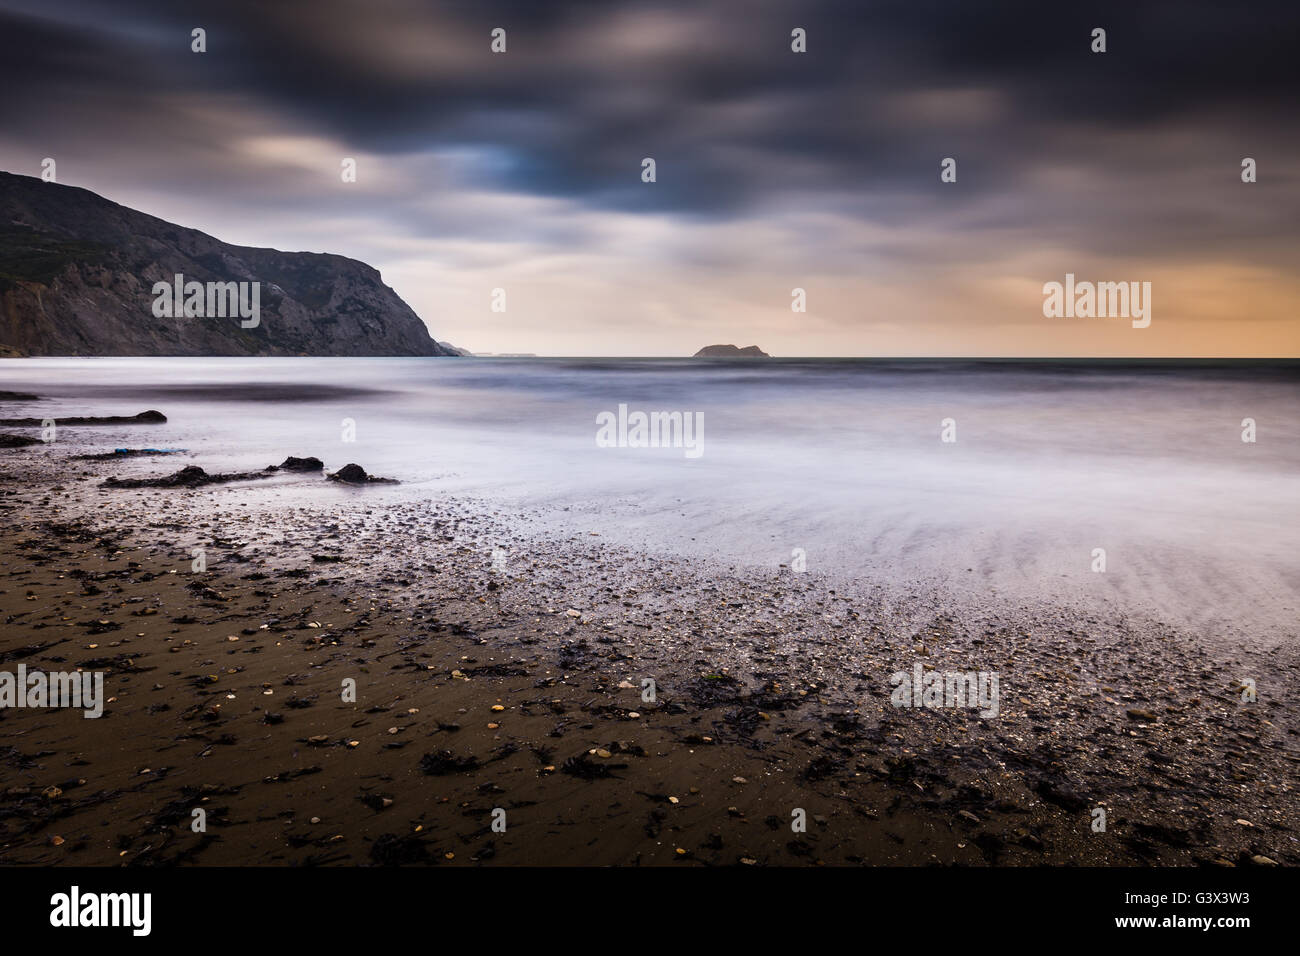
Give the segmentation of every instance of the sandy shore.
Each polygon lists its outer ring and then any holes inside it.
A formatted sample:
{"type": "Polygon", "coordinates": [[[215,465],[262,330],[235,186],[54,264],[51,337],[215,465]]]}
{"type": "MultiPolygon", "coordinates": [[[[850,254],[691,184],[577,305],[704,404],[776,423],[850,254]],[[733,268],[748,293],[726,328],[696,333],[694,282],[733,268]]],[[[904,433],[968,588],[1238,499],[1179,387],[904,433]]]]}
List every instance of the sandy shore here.
{"type": "MultiPolygon", "coordinates": [[[[343,508],[336,501],[267,507],[242,492],[287,478],[165,488],[104,486],[113,477],[165,476],[192,464],[220,474],[222,464],[179,455],[84,460],[122,443],[92,427],[61,429],[58,443],[0,450],[1,670],[103,670],[108,703],[98,721],[69,710],[0,709],[0,864],[822,864],[1290,864],[1300,863],[1295,653],[1239,654],[1229,659],[1155,622],[1107,619],[1072,609],[957,602],[917,582],[866,582],[851,594],[818,575],[719,567],[611,547],[579,526],[557,535],[555,518],[501,513],[476,500],[387,501],[361,486],[343,508]],[[1000,713],[894,706],[890,674],[925,669],[999,674],[1000,713]],[[205,548],[206,571],[192,571],[193,548],[205,548]],[[1258,700],[1243,701],[1242,680],[1255,680],[1258,700]],[[191,829],[194,809],[205,810],[206,833],[191,829]],[[1105,832],[1094,831],[1096,809],[1105,810],[1105,832]]],[[[133,447],[149,447],[146,425],[130,433],[133,447]]],[[[285,456],[322,453],[286,442],[285,456]]]]}

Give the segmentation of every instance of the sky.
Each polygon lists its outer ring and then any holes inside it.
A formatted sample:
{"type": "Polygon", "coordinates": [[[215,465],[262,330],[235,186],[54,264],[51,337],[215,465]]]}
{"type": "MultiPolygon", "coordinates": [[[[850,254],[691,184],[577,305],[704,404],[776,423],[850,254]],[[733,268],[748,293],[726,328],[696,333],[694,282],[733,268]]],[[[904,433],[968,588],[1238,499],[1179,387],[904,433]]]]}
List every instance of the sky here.
{"type": "Polygon", "coordinates": [[[0,169],[37,176],[49,156],[61,181],[236,244],[345,254],[372,264],[440,339],[479,352],[555,355],[689,355],[708,343],[755,344],[778,356],[1300,356],[1300,5],[1291,0],[973,3],[969,0],[700,0],[690,2],[247,0],[0,0],[0,169]],[[1127,317],[1046,317],[1043,286],[1069,275],[1081,282],[1150,282],[1150,325],[1136,329],[1127,317]],[[1241,181],[1245,157],[1255,159],[1257,182],[1241,181]],[[940,180],[944,159],[956,160],[956,182],[940,180]],[[1094,28],[1105,29],[1106,52],[1092,52],[1094,28]],[[206,52],[192,51],[193,29],[205,30],[206,52]],[[505,30],[505,53],[492,52],[494,29],[505,30]],[[655,182],[643,182],[643,159],[655,159],[655,182]],[[792,310],[794,288],[805,290],[806,312],[792,310]],[[356,160],[356,182],[342,181],[346,158],[356,160]],[[805,31],[806,53],[792,50],[794,29],[805,31]],[[493,289],[504,289],[504,311],[493,311],[493,289]]]}

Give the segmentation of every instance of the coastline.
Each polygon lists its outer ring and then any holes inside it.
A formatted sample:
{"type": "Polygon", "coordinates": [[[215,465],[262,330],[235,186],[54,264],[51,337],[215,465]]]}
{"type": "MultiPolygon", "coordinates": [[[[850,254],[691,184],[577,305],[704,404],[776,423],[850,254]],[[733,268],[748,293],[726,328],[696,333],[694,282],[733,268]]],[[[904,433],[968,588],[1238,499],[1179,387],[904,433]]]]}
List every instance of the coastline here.
{"type": "MultiPolygon", "coordinates": [[[[0,864],[507,864],[1245,865],[1300,862],[1295,705],[1282,694],[1298,669],[1294,654],[1240,654],[1240,661],[1217,660],[1202,643],[1151,622],[1108,620],[1067,608],[956,604],[914,582],[874,582],[847,594],[823,576],[722,568],[609,545],[577,525],[566,536],[464,497],[384,503],[360,488],[349,506],[250,507],[236,483],[195,489],[103,488],[124,464],[74,458],[112,448],[93,429],[69,429],[55,445],[0,452],[0,505],[4,506],[1,668],[102,668],[109,700],[99,721],[64,711],[0,710],[4,742],[0,864]],[[888,676],[917,666],[1001,675],[1001,713],[989,720],[968,709],[895,708],[888,676]],[[1244,671],[1259,675],[1259,701],[1242,704],[1236,681],[1244,671]],[[191,571],[191,548],[206,548],[207,570],[191,571]],[[339,699],[344,678],[357,681],[356,703],[339,699]],[[205,809],[207,833],[191,831],[192,809],[205,809]],[[1089,825],[1097,806],[1107,811],[1104,834],[1089,825]],[[805,811],[807,832],[791,831],[793,811],[805,811]],[[643,679],[656,681],[656,701],[642,700],[643,679]],[[505,832],[491,829],[495,809],[505,810],[505,832]]],[[[131,474],[167,475],[189,464],[224,470],[189,454],[133,460],[131,474]]]]}

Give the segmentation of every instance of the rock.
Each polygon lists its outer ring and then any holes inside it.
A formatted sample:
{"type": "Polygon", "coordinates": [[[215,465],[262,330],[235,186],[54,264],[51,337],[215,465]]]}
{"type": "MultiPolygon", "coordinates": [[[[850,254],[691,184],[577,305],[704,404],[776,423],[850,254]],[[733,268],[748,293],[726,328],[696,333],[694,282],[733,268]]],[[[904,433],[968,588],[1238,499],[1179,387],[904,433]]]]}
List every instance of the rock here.
{"type": "Polygon", "coordinates": [[[761,358],[770,357],[757,346],[752,345],[744,348],[739,348],[733,344],[711,345],[698,350],[694,357],[720,358],[761,358]]]}
{"type": "Polygon", "coordinates": [[[382,483],[398,483],[393,479],[376,477],[367,473],[359,464],[349,463],[338,471],[329,475],[329,480],[353,484],[382,483]]]}
{"type": "MultiPolygon", "coordinates": [[[[132,416],[69,417],[55,420],[57,426],[104,425],[149,424],[167,422],[167,417],[157,410],[148,410],[132,416]]],[[[32,418],[20,418],[18,419],[0,419],[0,425],[34,427],[43,427],[44,419],[32,418]]]]}
{"type": "Polygon", "coordinates": [[[170,475],[157,478],[123,479],[112,477],[103,482],[105,487],[126,488],[156,487],[160,488],[179,487],[193,488],[211,484],[257,479],[268,477],[264,472],[209,474],[201,467],[191,465],[184,468],[170,475]]]}
{"type": "Polygon", "coordinates": [[[319,458],[313,457],[301,458],[290,456],[278,466],[270,466],[269,470],[281,470],[299,472],[318,471],[323,470],[323,463],[319,458]]]}
{"type": "Polygon", "coordinates": [[[1141,721],[1154,722],[1158,720],[1157,716],[1149,711],[1137,709],[1130,709],[1126,712],[1129,719],[1137,721],[1141,721]]]}
{"type": "Polygon", "coordinates": [[[329,476],[331,480],[341,481],[355,483],[363,483],[369,480],[369,475],[362,467],[354,463],[349,463],[337,472],[333,473],[329,476]]]}
{"type": "Polygon", "coordinates": [[[1257,865],[1266,866],[1279,866],[1277,862],[1266,856],[1260,855],[1254,855],[1250,857],[1251,862],[1257,865]]]}
{"type": "Polygon", "coordinates": [[[7,433],[0,433],[0,448],[11,448],[26,447],[43,443],[40,439],[7,433]]]}

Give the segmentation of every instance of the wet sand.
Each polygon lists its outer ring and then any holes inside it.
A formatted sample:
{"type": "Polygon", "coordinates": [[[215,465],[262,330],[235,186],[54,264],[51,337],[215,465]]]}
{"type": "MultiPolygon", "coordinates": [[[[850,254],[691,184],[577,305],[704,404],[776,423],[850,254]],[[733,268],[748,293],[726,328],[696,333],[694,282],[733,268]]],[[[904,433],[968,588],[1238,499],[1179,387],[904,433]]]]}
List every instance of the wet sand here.
{"type": "MultiPolygon", "coordinates": [[[[269,507],[242,494],[249,481],[187,487],[107,487],[106,479],[226,468],[187,454],[78,460],[122,446],[122,434],[81,427],[46,445],[1,450],[0,669],[103,669],[109,701],[100,720],[61,710],[0,710],[0,863],[45,865],[584,864],[836,865],[873,864],[1291,865],[1300,862],[1295,654],[1285,649],[1231,655],[1156,623],[1074,609],[958,599],[922,581],[870,581],[851,593],[819,574],[730,568],[611,546],[576,523],[558,534],[555,516],[505,513],[467,497],[388,502],[364,485],[348,498],[269,507]],[[922,667],[1000,674],[1000,713],[894,707],[890,674],[922,667]],[[1241,680],[1256,681],[1258,701],[1242,701],[1241,680]],[[206,833],[190,829],[195,807],[206,810],[206,833]],[[206,571],[192,571],[192,548],[205,548],[206,571]],[[356,681],[356,703],[341,699],[345,679],[356,681]],[[1093,831],[1095,809],[1105,809],[1106,832],[1093,831]],[[655,681],[655,700],[642,699],[643,680],[655,681]],[[807,831],[791,830],[802,809],[807,831]]],[[[347,462],[286,441],[281,457],[320,455],[331,472],[347,462]]],[[[139,448],[151,442],[143,426],[131,438],[139,448]]]]}

